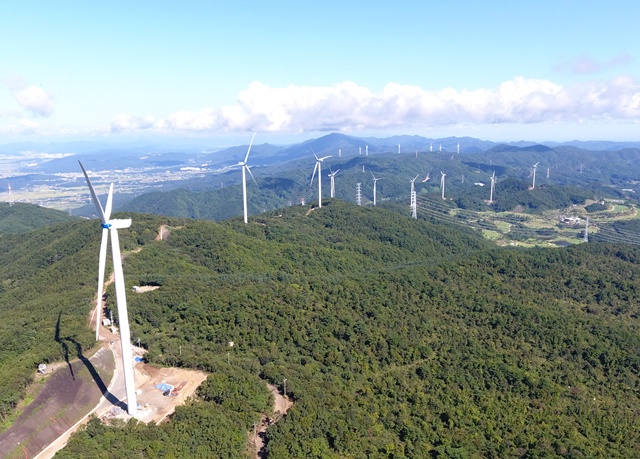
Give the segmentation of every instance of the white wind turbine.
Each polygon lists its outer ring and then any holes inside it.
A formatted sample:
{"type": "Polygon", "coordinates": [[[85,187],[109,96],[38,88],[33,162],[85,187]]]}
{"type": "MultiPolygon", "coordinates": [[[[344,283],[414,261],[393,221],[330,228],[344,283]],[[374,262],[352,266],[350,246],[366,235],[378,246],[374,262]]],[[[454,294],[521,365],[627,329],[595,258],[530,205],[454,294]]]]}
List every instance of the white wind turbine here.
{"type": "MultiPolygon", "coordinates": [[[[106,233],[110,232],[117,307],[124,375],[128,414],[132,416],[137,413],[137,407],[134,378],[133,361],[130,339],[130,333],[126,300],[126,295],[119,240],[117,230],[130,227],[132,219],[110,219],[113,196],[113,183],[110,187],[106,205],[104,210],[89,179],[86,171],[80,162],[81,168],[85,177],[90,191],[91,197],[101,221],[101,225],[103,229],[99,261],[99,281],[98,304],[101,312],[103,281],[106,261],[107,241],[106,233]]],[[[101,314],[97,314],[98,322],[101,314]]]]}
{"type": "Polygon", "coordinates": [[[445,198],[445,179],[446,175],[445,173],[441,171],[441,196],[444,201],[445,198]]]}
{"type": "Polygon", "coordinates": [[[537,167],[539,163],[540,162],[538,162],[533,165],[533,174],[532,189],[535,189],[536,173],[537,167]]]}
{"type": "Polygon", "coordinates": [[[376,178],[374,174],[372,172],[373,182],[373,205],[376,206],[377,198],[377,181],[381,180],[383,179],[376,178]]]}
{"type": "Polygon", "coordinates": [[[244,223],[247,224],[248,222],[248,211],[247,198],[246,177],[246,173],[248,171],[257,187],[257,183],[254,178],[247,163],[248,159],[251,149],[253,141],[255,137],[256,133],[255,132],[252,138],[246,155],[244,160],[236,164],[242,168],[242,176],[243,198],[243,207],[244,223]]]}
{"type": "Polygon", "coordinates": [[[321,163],[326,159],[331,157],[331,155],[320,158],[313,152],[316,162],[310,184],[310,186],[312,185],[316,172],[318,173],[318,207],[321,208],[322,206],[322,196],[321,191],[322,193],[321,180],[321,163]]]}
{"type": "Polygon", "coordinates": [[[492,204],[493,202],[493,196],[495,188],[495,171],[494,171],[490,179],[491,180],[490,193],[490,197],[489,204],[492,204]]]}
{"type": "Polygon", "coordinates": [[[328,175],[330,178],[330,197],[333,198],[335,197],[335,179],[334,181],[335,175],[341,170],[339,169],[333,172],[330,167],[330,172],[328,175]]]}

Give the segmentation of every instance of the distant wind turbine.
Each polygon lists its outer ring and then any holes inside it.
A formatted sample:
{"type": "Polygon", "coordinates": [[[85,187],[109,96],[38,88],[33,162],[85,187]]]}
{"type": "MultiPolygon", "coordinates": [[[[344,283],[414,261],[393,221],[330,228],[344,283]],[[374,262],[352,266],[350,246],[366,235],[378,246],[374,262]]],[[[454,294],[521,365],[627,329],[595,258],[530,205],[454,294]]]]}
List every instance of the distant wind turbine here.
{"type": "Polygon", "coordinates": [[[490,193],[490,197],[489,204],[492,204],[493,202],[493,196],[495,188],[495,171],[494,171],[490,179],[491,180],[490,193]]]}
{"type": "Polygon", "coordinates": [[[253,141],[255,137],[256,133],[254,133],[252,138],[246,155],[244,160],[236,164],[242,168],[242,177],[243,197],[243,201],[244,223],[247,224],[248,222],[248,213],[247,198],[246,175],[248,171],[257,187],[257,183],[247,164],[253,141]]]}
{"type": "MultiPolygon", "coordinates": [[[[113,197],[113,183],[110,187],[105,210],[103,209],[84,167],[79,163],[87,182],[91,195],[92,200],[100,217],[102,229],[102,237],[99,261],[99,289],[97,301],[101,312],[102,301],[102,290],[106,260],[107,240],[106,233],[110,232],[117,306],[123,368],[127,401],[127,413],[132,416],[137,413],[137,405],[134,379],[133,358],[131,348],[131,341],[126,300],[126,294],[118,233],[117,230],[130,227],[132,219],[110,219],[113,197]]],[[[98,322],[101,313],[97,317],[98,322]]]]}
{"type": "Polygon", "coordinates": [[[373,182],[373,205],[376,206],[377,198],[377,181],[381,180],[383,179],[376,178],[374,174],[372,172],[373,182]]]}
{"type": "Polygon", "coordinates": [[[330,197],[333,198],[335,197],[335,175],[341,170],[339,169],[333,172],[330,167],[330,172],[328,175],[330,178],[330,197]]]}
{"type": "Polygon", "coordinates": [[[424,180],[422,180],[422,183],[426,182],[430,180],[430,175],[431,169],[427,174],[424,180]]]}
{"type": "Polygon", "coordinates": [[[322,206],[322,196],[321,191],[322,193],[321,178],[321,163],[326,159],[331,157],[331,155],[320,158],[316,156],[315,152],[313,152],[316,162],[311,180],[310,186],[312,185],[316,172],[318,173],[318,207],[321,208],[322,206]]]}
{"type": "Polygon", "coordinates": [[[538,162],[533,165],[533,174],[532,189],[535,189],[536,175],[537,165],[538,167],[539,162],[538,162]]]}
{"type": "Polygon", "coordinates": [[[445,173],[441,171],[441,196],[444,201],[445,198],[445,179],[446,175],[445,173]]]}

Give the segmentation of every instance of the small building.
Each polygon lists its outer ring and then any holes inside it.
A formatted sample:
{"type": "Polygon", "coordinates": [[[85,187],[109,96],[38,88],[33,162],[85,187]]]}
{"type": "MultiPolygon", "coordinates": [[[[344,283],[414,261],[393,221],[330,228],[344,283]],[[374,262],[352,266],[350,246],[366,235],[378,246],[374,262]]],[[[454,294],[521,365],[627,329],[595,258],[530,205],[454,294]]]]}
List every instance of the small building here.
{"type": "Polygon", "coordinates": [[[46,372],[46,368],[47,368],[46,364],[42,363],[38,365],[38,372],[41,374],[45,374],[46,372]]]}
{"type": "Polygon", "coordinates": [[[111,326],[111,320],[107,318],[104,318],[102,322],[103,326],[107,327],[111,326]]]}

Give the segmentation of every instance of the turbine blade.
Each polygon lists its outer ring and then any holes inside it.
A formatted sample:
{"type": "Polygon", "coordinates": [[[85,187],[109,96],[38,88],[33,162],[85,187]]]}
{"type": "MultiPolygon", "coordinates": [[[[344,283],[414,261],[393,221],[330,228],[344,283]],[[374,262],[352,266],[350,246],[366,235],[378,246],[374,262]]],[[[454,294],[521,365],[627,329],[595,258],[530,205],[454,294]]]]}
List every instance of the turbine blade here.
{"type": "Polygon", "coordinates": [[[96,316],[96,340],[99,340],[99,332],[102,309],[102,299],[104,292],[104,281],[106,261],[108,238],[108,234],[109,230],[107,228],[103,228],[99,256],[98,290],[97,293],[96,316]]]}
{"type": "Polygon", "coordinates": [[[111,183],[108,195],[106,206],[104,210],[105,220],[109,220],[111,213],[112,209],[113,193],[113,183],[111,183]]]}
{"type": "Polygon", "coordinates": [[[95,191],[93,187],[86,171],[80,161],[78,161],[81,168],[86,179],[90,192],[92,199],[102,223],[102,224],[106,224],[107,220],[104,211],[95,191]]]}
{"type": "Polygon", "coordinates": [[[249,166],[247,165],[244,166],[254,182],[258,188],[260,188],[259,187],[256,180],[255,179],[251,171],[249,166]]]}
{"type": "Polygon", "coordinates": [[[329,155],[318,159],[320,161],[322,161],[328,158],[330,158],[333,156],[329,155]]]}
{"type": "Polygon", "coordinates": [[[254,132],[254,133],[249,146],[248,149],[244,162],[244,164],[246,164],[248,160],[249,155],[251,150],[252,144],[256,135],[257,132],[254,132]]]}
{"type": "Polygon", "coordinates": [[[310,187],[313,183],[313,181],[315,177],[316,171],[318,170],[319,162],[316,162],[312,176],[310,184],[310,187]]]}

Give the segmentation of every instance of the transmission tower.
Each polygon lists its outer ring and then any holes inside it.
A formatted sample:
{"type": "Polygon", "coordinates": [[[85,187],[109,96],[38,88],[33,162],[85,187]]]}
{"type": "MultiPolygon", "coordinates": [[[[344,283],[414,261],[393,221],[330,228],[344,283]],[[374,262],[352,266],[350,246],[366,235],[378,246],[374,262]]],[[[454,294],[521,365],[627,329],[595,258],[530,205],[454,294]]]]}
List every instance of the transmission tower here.
{"type": "Polygon", "coordinates": [[[412,218],[417,219],[417,207],[416,192],[412,190],[411,195],[411,204],[410,202],[411,208],[411,214],[412,218]]]}
{"type": "Polygon", "coordinates": [[[583,242],[588,242],[588,235],[589,223],[589,219],[590,218],[586,217],[586,221],[584,233],[583,240],[583,242]]]}
{"type": "Polygon", "coordinates": [[[361,183],[357,183],[356,188],[356,202],[358,206],[361,206],[361,183]]]}

